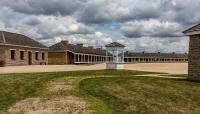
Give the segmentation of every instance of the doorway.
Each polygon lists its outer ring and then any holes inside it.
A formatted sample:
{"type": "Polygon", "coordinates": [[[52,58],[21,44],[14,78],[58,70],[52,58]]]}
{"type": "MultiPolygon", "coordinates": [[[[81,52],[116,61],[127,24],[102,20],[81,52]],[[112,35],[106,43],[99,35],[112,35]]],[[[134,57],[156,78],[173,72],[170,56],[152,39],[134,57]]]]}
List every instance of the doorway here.
{"type": "Polygon", "coordinates": [[[30,66],[32,63],[32,52],[28,52],[28,62],[30,66]]]}

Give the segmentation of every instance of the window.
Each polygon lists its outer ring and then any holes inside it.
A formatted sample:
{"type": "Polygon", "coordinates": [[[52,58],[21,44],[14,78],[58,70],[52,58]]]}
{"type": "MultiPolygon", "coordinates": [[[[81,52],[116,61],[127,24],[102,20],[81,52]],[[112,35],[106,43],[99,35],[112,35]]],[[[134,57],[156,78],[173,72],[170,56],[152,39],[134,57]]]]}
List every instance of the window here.
{"type": "Polygon", "coordinates": [[[42,60],[45,60],[45,53],[42,53],[42,60]]]}
{"type": "Polygon", "coordinates": [[[10,50],[11,54],[11,60],[15,60],[15,50],[10,50]]]}
{"type": "Polygon", "coordinates": [[[39,52],[35,52],[35,60],[39,60],[39,52]]]}
{"type": "Polygon", "coordinates": [[[24,51],[20,51],[20,60],[24,60],[24,51]]]}

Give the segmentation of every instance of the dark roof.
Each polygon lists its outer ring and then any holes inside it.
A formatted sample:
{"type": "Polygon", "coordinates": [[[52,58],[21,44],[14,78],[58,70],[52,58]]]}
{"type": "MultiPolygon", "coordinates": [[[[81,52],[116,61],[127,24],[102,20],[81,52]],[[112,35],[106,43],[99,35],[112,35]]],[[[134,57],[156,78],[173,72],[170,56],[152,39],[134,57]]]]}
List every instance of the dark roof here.
{"type": "Polygon", "coordinates": [[[181,53],[183,54],[179,53],[137,53],[129,52],[125,52],[125,55],[123,56],[128,57],[134,57],[138,58],[136,57],[141,58],[188,58],[188,54],[186,53],[181,53]]]}
{"type": "Polygon", "coordinates": [[[47,48],[47,47],[40,43],[24,35],[15,33],[8,32],[4,31],[0,31],[0,44],[8,44],[22,46],[27,46],[37,48],[47,48]]]}
{"type": "Polygon", "coordinates": [[[104,50],[100,48],[95,49],[90,47],[85,47],[80,44],[74,45],[76,44],[70,44],[66,41],[62,41],[58,43],[56,43],[56,44],[49,47],[49,52],[61,52],[70,51],[74,53],[80,53],[87,54],[102,55],[106,55],[106,50],[104,50]]]}
{"type": "Polygon", "coordinates": [[[194,32],[200,32],[200,24],[196,25],[182,32],[185,33],[183,34],[194,32]]]}
{"type": "Polygon", "coordinates": [[[108,44],[104,47],[125,47],[125,46],[117,42],[113,42],[113,43],[108,44]]]}

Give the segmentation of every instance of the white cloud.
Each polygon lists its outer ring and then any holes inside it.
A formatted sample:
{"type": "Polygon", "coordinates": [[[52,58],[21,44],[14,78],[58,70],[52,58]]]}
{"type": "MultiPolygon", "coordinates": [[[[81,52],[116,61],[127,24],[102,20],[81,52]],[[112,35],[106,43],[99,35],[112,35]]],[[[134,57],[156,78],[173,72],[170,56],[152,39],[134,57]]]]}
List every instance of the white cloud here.
{"type": "Polygon", "coordinates": [[[154,37],[175,37],[182,36],[181,29],[181,25],[178,23],[174,22],[162,21],[154,19],[149,19],[151,20],[132,21],[127,22],[122,25],[121,30],[122,34],[126,36],[127,37],[133,38],[136,37],[136,38],[139,37],[149,36],[154,37]]]}
{"type": "Polygon", "coordinates": [[[112,39],[110,35],[104,33],[98,32],[93,33],[95,34],[80,34],[68,35],[60,36],[59,38],[55,38],[56,41],[64,40],[68,40],[71,43],[77,44],[78,43],[83,43],[85,45],[92,45],[98,47],[100,47],[112,42],[112,39]]]}

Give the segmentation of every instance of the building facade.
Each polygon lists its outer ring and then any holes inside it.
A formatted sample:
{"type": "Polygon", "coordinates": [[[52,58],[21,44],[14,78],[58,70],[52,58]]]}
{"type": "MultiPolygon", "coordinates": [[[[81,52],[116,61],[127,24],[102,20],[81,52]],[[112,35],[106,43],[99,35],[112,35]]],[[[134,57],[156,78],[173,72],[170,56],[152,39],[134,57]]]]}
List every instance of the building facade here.
{"type": "Polygon", "coordinates": [[[27,65],[37,65],[48,64],[48,49],[47,47],[32,39],[24,35],[19,34],[10,32],[0,31],[0,66],[4,66],[27,65]]]}
{"type": "Polygon", "coordinates": [[[155,53],[144,53],[146,52],[139,53],[129,52],[125,52],[125,56],[124,54],[125,58],[124,59],[125,63],[129,63],[146,62],[144,63],[149,62],[174,62],[174,63],[177,62],[188,62],[188,54],[186,53],[182,54],[174,53],[159,53],[161,52],[155,53]]]}
{"type": "Polygon", "coordinates": [[[189,59],[188,72],[188,76],[189,80],[200,81],[200,24],[195,26],[191,28],[190,28],[183,32],[185,35],[190,37],[189,48],[189,59]]]}

